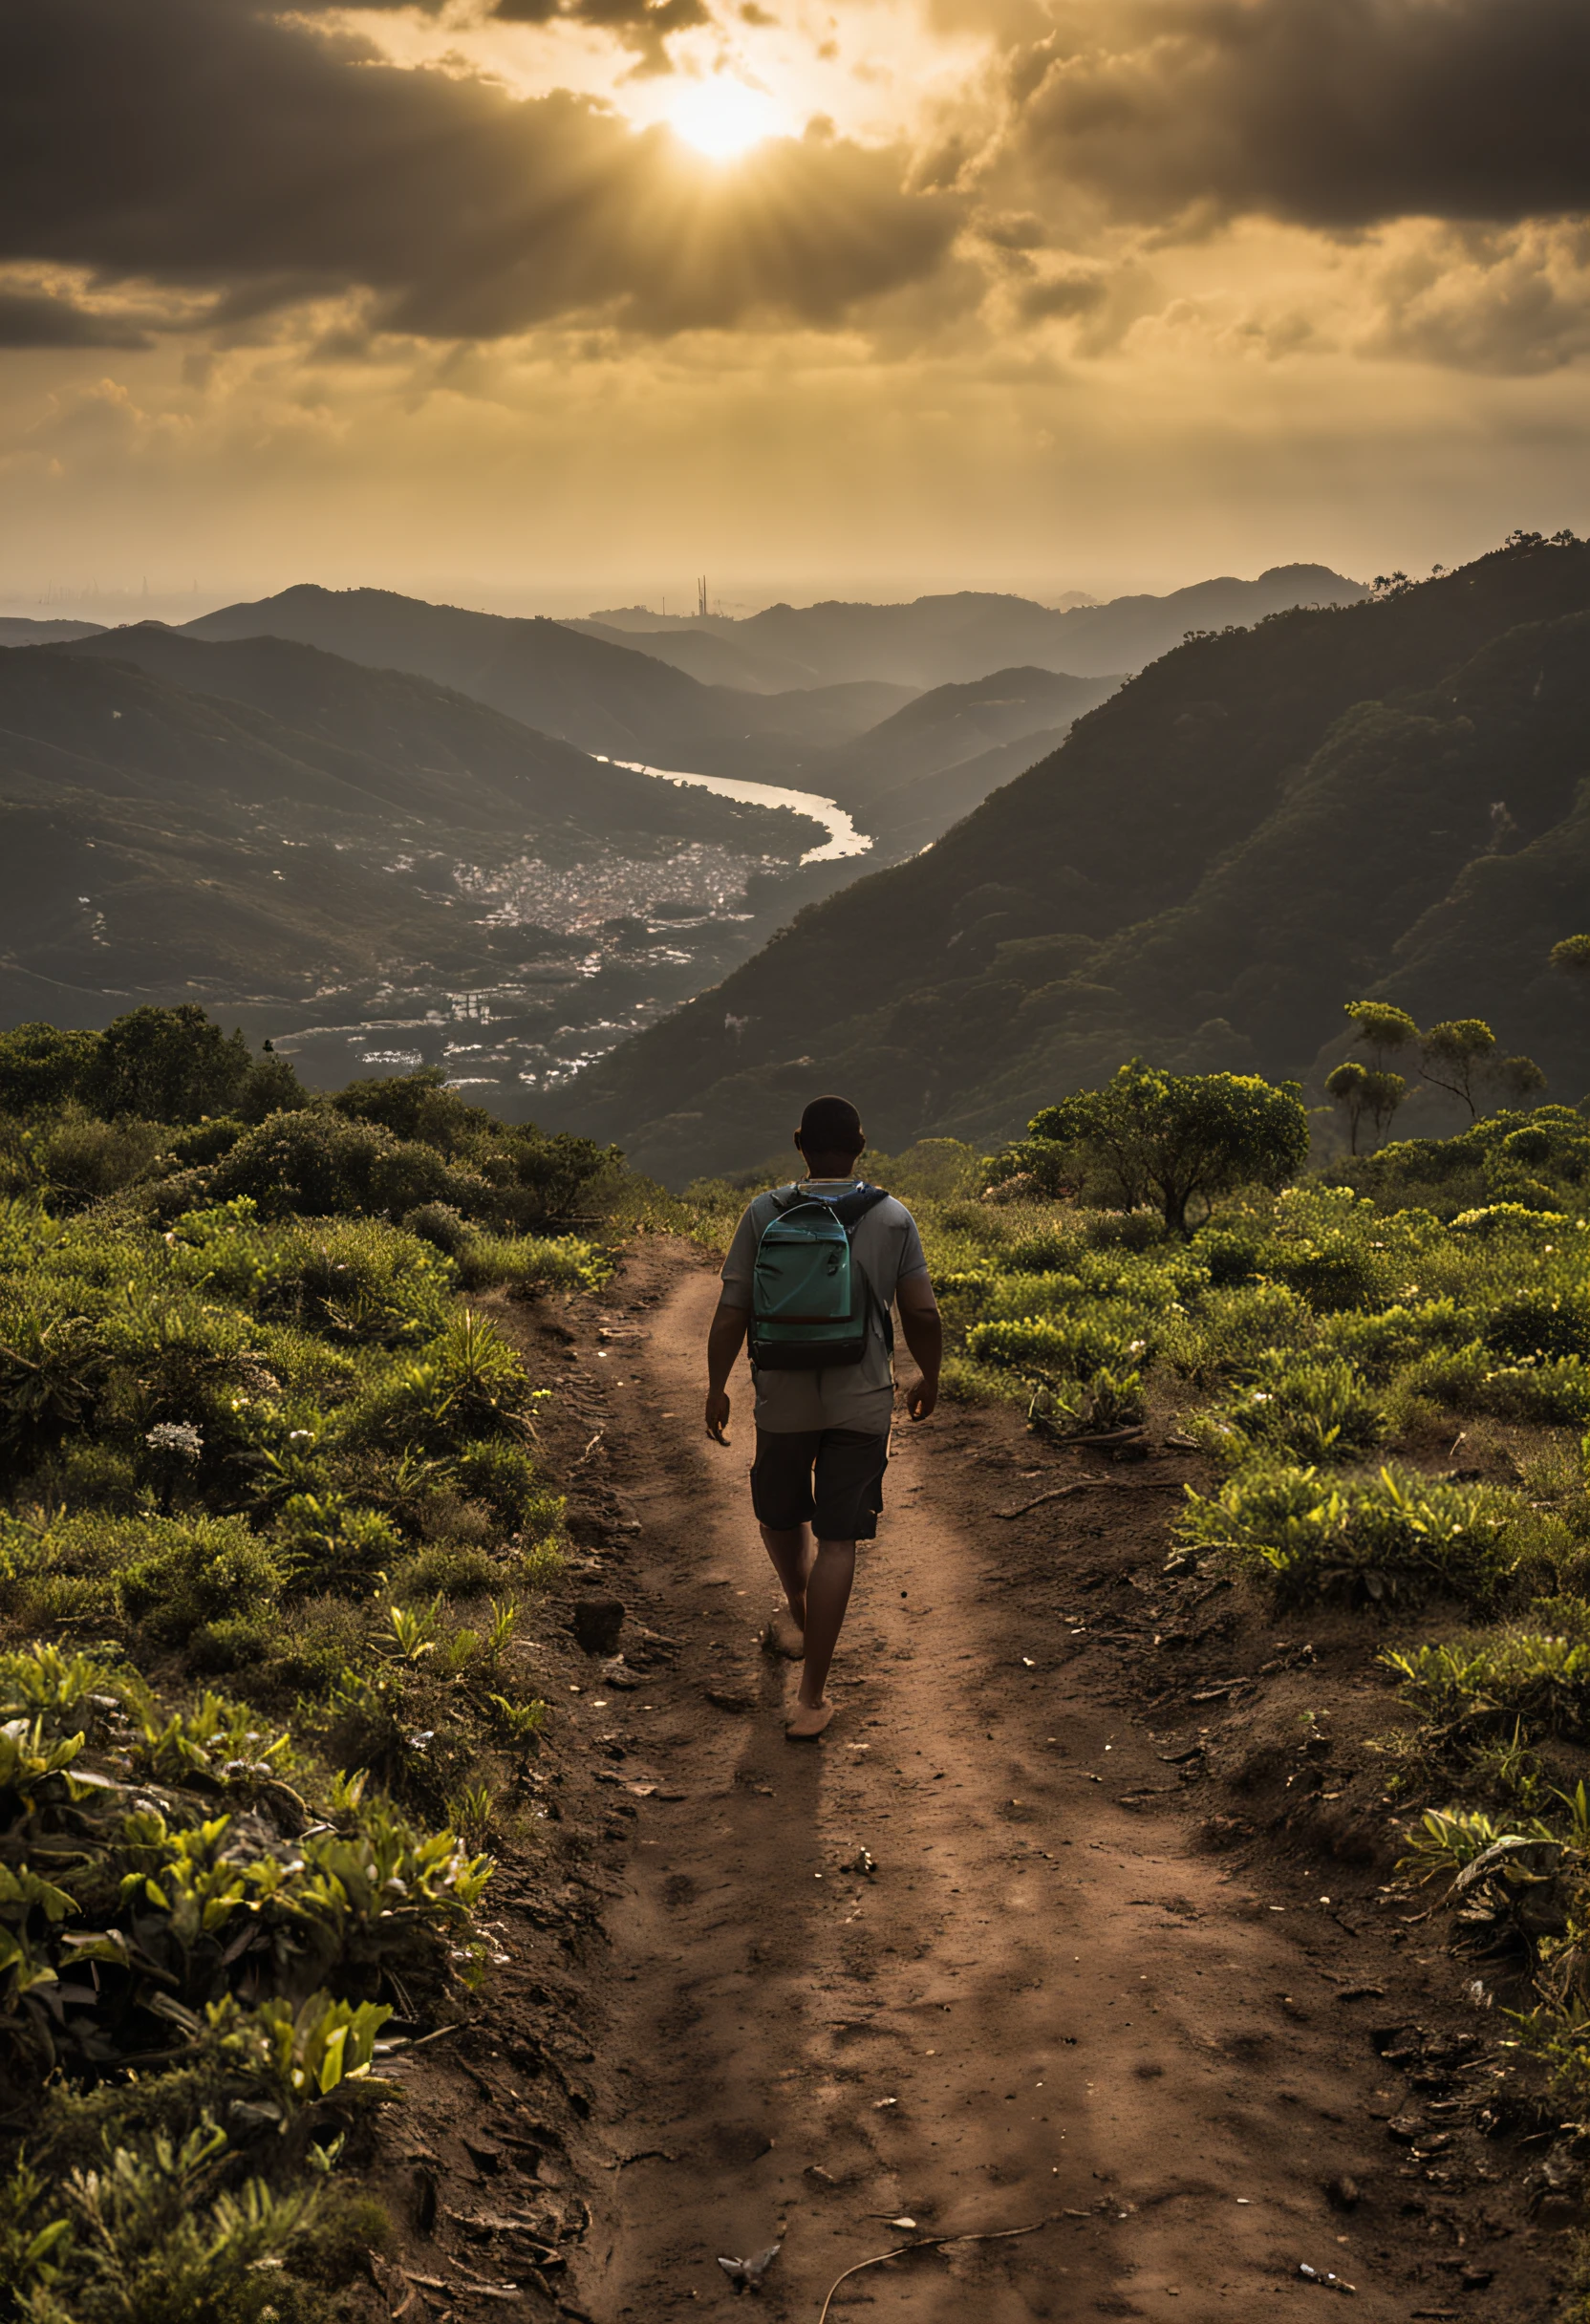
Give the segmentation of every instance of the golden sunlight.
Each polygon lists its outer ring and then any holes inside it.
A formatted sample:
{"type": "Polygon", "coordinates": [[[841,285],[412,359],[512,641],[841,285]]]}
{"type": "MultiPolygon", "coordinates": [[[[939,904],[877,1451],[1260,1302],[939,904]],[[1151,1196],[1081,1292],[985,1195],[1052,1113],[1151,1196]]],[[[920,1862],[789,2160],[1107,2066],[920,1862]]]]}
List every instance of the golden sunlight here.
{"type": "Polygon", "coordinates": [[[668,105],[665,117],[677,135],[708,158],[720,161],[733,159],[773,133],[775,125],[774,107],[767,96],[737,79],[720,76],[708,81],[688,83],[668,105]]]}

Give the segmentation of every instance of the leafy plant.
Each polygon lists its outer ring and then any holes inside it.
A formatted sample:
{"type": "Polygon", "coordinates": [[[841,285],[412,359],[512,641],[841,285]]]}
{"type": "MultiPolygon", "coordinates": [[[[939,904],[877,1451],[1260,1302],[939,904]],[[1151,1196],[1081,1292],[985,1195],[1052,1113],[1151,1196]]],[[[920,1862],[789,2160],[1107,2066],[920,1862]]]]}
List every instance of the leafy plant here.
{"type": "Polygon", "coordinates": [[[1478,1603],[1493,1596],[1506,1568],[1505,1543],[1511,1510],[1507,1497],[1480,1488],[1439,1483],[1386,1465],[1374,1477],[1327,1477],[1314,1467],[1256,1467],[1238,1472],[1214,1498],[1191,1494],[1177,1535],[1190,1547],[1225,1549],[1270,1577],[1285,1604],[1335,1597],[1356,1603],[1408,1602],[1436,1591],[1478,1603]]]}
{"type": "Polygon", "coordinates": [[[1249,1378],[1208,1410],[1199,1423],[1203,1442],[1221,1458],[1230,1462],[1275,1455],[1305,1463],[1338,1463],[1358,1458],[1383,1442],[1388,1431],[1385,1407],[1353,1365],[1339,1355],[1275,1351],[1253,1365],[1249,1378]]]}
{"type": "Polygon", "coordinates": [[[1590,1721],[1590,1644],[1509,1624],[1497,1629],[1406,1649],[1389,1649],[1380,1659],[1402,1682],[1405,1694],[1432,1720],[1449,1729],[1472,1732],[1517,1725],[1522,1720],[1550,1733],[1582,1737],[1590,1721]]]}

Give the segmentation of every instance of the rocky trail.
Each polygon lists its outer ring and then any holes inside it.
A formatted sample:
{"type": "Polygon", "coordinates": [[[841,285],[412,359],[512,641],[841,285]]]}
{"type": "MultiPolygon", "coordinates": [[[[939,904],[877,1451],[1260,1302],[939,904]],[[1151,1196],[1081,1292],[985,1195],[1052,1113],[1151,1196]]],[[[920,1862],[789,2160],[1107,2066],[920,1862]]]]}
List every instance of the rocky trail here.
{"type": "MultiPolygon", "coordinates": [[[[561,1839],[586,1904],[581,1935],[517,1926],[508,1866],[494,2033],[456,2065],[500,2124],[537,2102],[505,2083],[515,2026],[557,2004],[590,2038],[554,2076],[572,2108],[544,2178],[585,2189],[557,2270],[532,2278],[524,2312],[654,2324],[727,2310],[737,2290],[718,2261],[777,2251],[755,2293],[768,2319],[804,2324],[854,2312],[926,2324],[1144,2316],[1186,2324],[1353,2307],[1366,2324],[1423,2318],[1545,2318],[1571,2210],[1523,2200],[1529,2156],[1485,2104],[1503,2024],[1462,2004],[1462,1972],[1407,1893],[1386,1891],[1386,1813],[1351,1745],[1388,1723],[1361,1617],[1279,1625],[1257,1596],[1164,1573],[1171,1518],[1195,1457],[1166,1448],[1129,1465],[1034,1443],[1013,1413],[946,1407],[920,1430],[898,1425],[879,1540],[864,1554],[832,1688],[838,1715],[816,1746],[784,1738],[793,1671],[760,1646],[775,1592],[749,1514],[750,1384],[739,1371],[731,1450],[700,1431],[701,1351],[717,1280],[684,1245],[643,1242],[575,1339],[563,1324],[519,1326],[564,1432],[589,1655],[569,1646],[555,1741],[561,1839]]],[[[457,2138],[458,2085],[434,2089],[435,2166],[474,2168],[457,2138]]],[[[437,2261],[431,2313],[496,2313],[437,2261]]]]}

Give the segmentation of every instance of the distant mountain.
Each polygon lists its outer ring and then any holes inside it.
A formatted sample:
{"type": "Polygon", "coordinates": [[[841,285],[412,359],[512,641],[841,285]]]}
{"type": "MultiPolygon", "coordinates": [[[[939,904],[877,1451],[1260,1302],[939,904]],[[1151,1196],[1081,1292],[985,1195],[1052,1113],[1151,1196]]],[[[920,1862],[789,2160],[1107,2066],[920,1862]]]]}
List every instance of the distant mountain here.
{"type": "Polygon", "coordinates": [[[1087,674],[1138,670],[1180,643],[1186,634],[1235,625],[1249,626],[1293,607],[1347,605],[1364,601],[1370,591],[1321,565],[1299,564],[1269,569],[1251,582],[1224,576],[1190,586],[1164,596],[1126,596],[1099,606],[1078,608],[1062,614],[1053,651],[1067,670],[1087,674]]]}
{"type": "Polygon", "coordinates": [[[729,685],[762,694],[807,688],[817,682],[815,673],[795,661],[760,652],[708,627],[680,626],[653,630],[630,624],[620,628],[596,617],[569,620],[562,626],[650,656],[681,670],[704,684],[729,685]]]}
{"type": "MultiPolygon", "coordinates": [[[[351,979],[431,975],[432,985],[474,981],[559,944],[514,904],[531,875],[554,890],[561,876],[622,913],[652,889],[687,897],[701,878],[743,881],[768,863],[788,862],[817,835],[809,822],[607,766],[424,679],[368,670],[272,638],[212,647],[152,626],[0,656],[0,995],[10,1006],[43,980],[94,995],[306,996],[351,979]]],[[[589,956],[592,937],[580,934],[571,949],[589,956]]]]}
{"type": "MultiPolygon", "coordinates": [[[[880,796],[1037,733],[1063,733],[1078,716],[1095,707],[1122,683],[1120,678],[1080,678],[1037,668],[1009,668],[970,682],[942,685],[923,694],[849,743],[832,751],[821,766],[822,787],[847,807],[865,810],[880,796]]],[[[1044,753],[1035,750],[1025,764],[1044,753]]]]}
{"type": "Polygon", "coordinates": [[[854,725],[837,720],[833,703],[817,701],[804,718],[800,699],[706,684],[634,647],[548,619],[505,617],[431,604],[371,588],[335,592],[306,583],[261,601],[221,609],[186,625],[183,634],[209,642],[269,635],[310,644],[355,662],[425,676],[588,752],[677,768],[780,782],[795,769],[806,743],[822,746],[868,722],[869,705],[857,708],[854,725]]]}
{"type": "Polygon", "coordinates": [[[856,811],[857,824],[874,838],[873,864],[896,862],[933,844],[994,792],[1051,754],[1064,739],[1068,726],[1026,734],[936,771],[909,779],[871,796],[856,811]]]}
{"type": "Polygon", "coordinates": [[[396,670],[373,669],[321,650],[269,635],[208,644],[184,632],[151,623],[103,634],[62,649],[73,657],[130,663],[179,689],[248,706],[263,719],[231,718],[316,770],[307,798],[333,805],[332,782],[351,788],[333,801],[350,812],[396,813],[501,840],[568,833],[571,846],[631,845],[637,837],[714,841],[765,851],[782,820],[784,851],[811,844],[812,827],[734,805],[702,790],[667,785],[577,750],[443,685],[396,670]]]}
{"type": "Polygon", "coordinates": [[[101,634],[103,625],[66,619],[38,620],[21,617],[0,617],[0,647],[8,648],[65,641],[101,634]]]}
{"type": "Polygon", "coordinates": [[[851,1091],[885,1149],[935,1131],[992,1140],[1018,1130],[1039,1105],[1105,1076],[1133,1052],[1182,1070],[1238,1067],[1305,1075],[1341,1037],[1343,1001],[1379,989],[1425,1017],[1485,1016],[1507,1046],[1535,1053],[1558,1094],[1576,1102],[1590,1084],[1590,1005],[1545,959],[1554,940],[1583,929],[1590,907],[1590,810],[1584,804],[1583,735],[1590,724],[1590,545],[1522,538],[1455,573],[1365,602],[1288,613],[1250,630],[1202,636],[1171,652],[1076,724],[1063,747],[998,791],[930,850],[816,904],[720,986],[623,1045],[567,1092],[568,1118],[626,1141],[641,1167],[674,1178],[756,1160],[784,1141],[799,1099],[819,1084],[851,1091]]]}
{"type": "Polygon", "coordinates": [[[784,682],[813,684],[871,676],[920,688],[974,680],[1017,665],[1091,676],[1135,671],[1180,643],[1186,631],[1249,623],[1299,604],[1354,603],[1368,593],[1363,586],[1321,566],[1304,564],[1270,569],[1254,581],[1219,577],[1161,596],[1129,596],[1104,604],[1049,608],[1020,596],[972,592],[922,597],[909,604],[880,605],[829,601],[799,609],[783,603],[740,621],[713,615],[691,629],[631,610],[608,632],[664,657],[682,637],[706,635],[732,645],[736,652],[804,675],[784,682]]]}

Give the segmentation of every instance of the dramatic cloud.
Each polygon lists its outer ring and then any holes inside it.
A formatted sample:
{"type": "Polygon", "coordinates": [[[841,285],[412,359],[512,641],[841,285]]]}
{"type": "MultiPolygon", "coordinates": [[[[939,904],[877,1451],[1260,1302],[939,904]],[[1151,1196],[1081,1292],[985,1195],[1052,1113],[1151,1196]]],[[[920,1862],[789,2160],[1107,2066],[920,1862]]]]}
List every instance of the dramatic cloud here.
{"type": "Polygon", "coordinates": [[[1110,212],[1161,226],[1182,212],[1213,219],[1255,212],[1338,231],[1407,215],[1501,223],[1590,209],[1590,9],[1583,0],[1063,0],[1055,32],[1022,52],[1013,71],[1021,148],[1052,175],[1099,196],[1110,212]]]}
{"type": "Polygon", "coordinates": [[[954,197],[903,191],[901,157],[822,135],[769,140],[729,172],[696,161],[660,130],[635,134],[614,115],[568,93],[525,100],[466,73],[398,69],[346,34],[328,38],[232,0],[52,0],[8,13],[0,58],[0,258],[87,267],[102,280],[215,287],[231,315],[362,286],[375,293],[382,328],[431,336],[499,336],[560,315],[592,312],[650,333],[731,324],[755,315],[834,323],[856,302],[922,280],[939,267],[961,216],[954,197]]]}
{"type": "MultiPolygon", "coordinates": [[[[561,23],[582,25],[610,34],[645,59],[649,70],[670,70],[665,44],[675,33],[707,27],[713,20],[704,0],[477,0],[478,16],[502,23],[545,27],[561,23]]],[[[437,18],[447,7],[447,0],[355,0],[359,9],[376,13],[416,12],[437,18]]],[[[345,13],[346,0],[301,0],[299,14],[345,13]]],[[[741,11],[747,22],[771,24],[774,20],[753,6],[741,11]]]]}
{"type": "Polygon", "coordinates": [[[145,349],[151,343],[147,333],[118,317],[99,313],[65,298],[32,290],[16,290],[0,287],[0,349],[145,349]]]}
{"type": "Polygon", "coordinates": [[[1312,557],[1359,573],[1456,559],[1524,527],[1590,522],[1589,0],[0,0],[0,587],[60,606],[64,574],[140,587],[251,595],[306,575],[545,610],[674,596],[705,569],[728,598],[988,587],[1132,589],[1312,557]]]}
{"type": "Polygon", "coordinates": [[[1364,352],[1503,376],[1536,375],[1561,368],[1590,350],[1590,226],[1534,224],[1499,232],[1430,226],[1394,243],[1372,274],[1375,318],[1359,342],[1364,352]]]}

